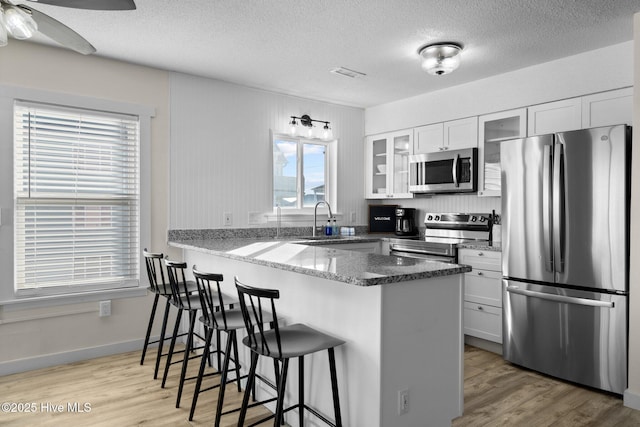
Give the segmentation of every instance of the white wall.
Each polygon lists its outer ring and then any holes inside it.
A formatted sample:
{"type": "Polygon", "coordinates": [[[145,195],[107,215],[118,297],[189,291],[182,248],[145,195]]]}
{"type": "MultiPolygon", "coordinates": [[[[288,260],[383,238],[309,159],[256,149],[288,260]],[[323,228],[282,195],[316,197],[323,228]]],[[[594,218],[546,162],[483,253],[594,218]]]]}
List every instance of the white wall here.
{"type": "MultiPolygon", "coordinates": [[[[640,410],[640,264],[637,260],[640,260],[640,148],[640,131],[640,91],[634,90],[634,125],[632,157],[631,200],[630,264],[629,339],[629,358],[628,389],[625,393],[624,400],[626,405],[640,410]]],[[[634,72],[635,88],[640,87],[640,13],[634,15],[634,72]]]]}
{"type": "Polygon", "coordinates": [[[338,141],[338,171],[337,206],[331,207],[341,213],[356,212],[358,224],[366,224],[365,210],[363,170],[363,110],[254,89],[221,81],[174,73],[171,77],[171,142],[170,229],[219,228],[223,226],[223,212],[231,212],[233,216],[233,227],[241,228],[260,224],[249,224],[248,213],[272,212],[271,179],[271,150],[270,131],[284,132],[290,116],[307,114],[313,119],[330,121],[334,136],[338,141]]]}
{"type": "MultiPolygon", "coordinates": [[[[109,101],[147,106],[155,109],[156,116],[151,121],[151,177],[153,181],[151,188],[151,247],[156,251],[167,252],[166,241],[168,195],[167,190],[167,156],[169,140],[169,80],[167,72],[91,56],[83,56],[67,50],[28,43],[10,39],[9,45],[0,48],[0,85],[93,98],[109,101]]],[[[143,338],[149,313],[150,296],[112,299],[112,317],[98,317],[98,301],[83,300],[76,303],[42,307],[17,304],[0,304],[0,374],[100,355],[139,347],[143,338]]],[[[13,297],[13,227],[12,223],[13,193],[13,138],[11,125],[0,128],[0,207],[2,211],[2,225],[0,229],[0,302],[13,297]]],[[[12,114],[11,108],[3,108],[0,115],[12,114]]],[[[146,273],[141,270],[142,278],[146,283],[146,273]]]]}

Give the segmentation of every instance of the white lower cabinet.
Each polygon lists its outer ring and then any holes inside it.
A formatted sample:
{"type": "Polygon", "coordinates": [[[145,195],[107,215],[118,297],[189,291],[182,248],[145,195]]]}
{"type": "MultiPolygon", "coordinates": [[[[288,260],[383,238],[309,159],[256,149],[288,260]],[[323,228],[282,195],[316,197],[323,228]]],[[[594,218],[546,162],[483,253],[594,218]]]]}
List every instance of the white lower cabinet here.
{"type": "Polygon", "coordinates": [[[502,293],[501,270],[501,253],[499,252],[470,249],[460,249],[458,253],[458,263],[471,266],[473,270],[465,275],[464,318],[464,333],[467,335],[502,344],[502,293]]]}

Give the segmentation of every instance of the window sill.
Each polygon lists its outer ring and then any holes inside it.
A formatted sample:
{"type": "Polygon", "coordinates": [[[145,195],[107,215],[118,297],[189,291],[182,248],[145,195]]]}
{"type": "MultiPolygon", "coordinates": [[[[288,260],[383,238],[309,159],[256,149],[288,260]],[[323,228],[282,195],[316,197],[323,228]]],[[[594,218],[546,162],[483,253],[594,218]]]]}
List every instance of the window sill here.
{"type": "Polygon", "coordinates": [[[148,292],[146,287],[128,288],[104,290],[87,292],[75,294],[56,295],[32,297],[17,297],[11,300],[0,301],[0,306],[5,312],[36,308],[56,306],[73,304],[97,301],[145,296],[148,292]]]}

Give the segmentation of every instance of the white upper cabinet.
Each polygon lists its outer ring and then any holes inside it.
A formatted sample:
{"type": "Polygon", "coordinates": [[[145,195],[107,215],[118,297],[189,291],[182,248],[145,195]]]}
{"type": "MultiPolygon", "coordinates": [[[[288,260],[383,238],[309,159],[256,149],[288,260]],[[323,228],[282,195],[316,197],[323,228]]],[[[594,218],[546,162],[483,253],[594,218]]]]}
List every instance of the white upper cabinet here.
{"type": "Polygon", "coordinates": [[[501,196],[501,180],[500,147],[501,142],[507,140],[526,137],[527,125],[526,127],[527,113],[527,108],[518,109],[485,115],[479,117],[478,170],[478,196],[501,196]]]}
{"type": "Polygon", "coordinates": [[[478,116],[447,122],[444,122],[444,138],[446,149],[453,150],[477,147],[478,135],[478,116]]]}
{"type": "Polygon", "coordinates": [[[582,127],[587,128],[623,124],[632,125],[633,115],[633,88],[630,87],[617,90],[599,93],[582,97],[582,127]]]}
{"type": "Polygon", "coordinates": [[[478,117],[468,118],[429,125],[414,128],[414,154],[428,153],[446,150],[451,150],[476,147],[478,138],[478,117]]]}
{"type": "Polygon", "coordinates": [[[414,146],[413,148],[414,154],[420,154],[441,151],[444,146],[444,127],[443,123],[438,123],[414,128],[414,146]]]}
{"type": "Polygon", "coordinates": [[[413,146],[413,130],[406,130],[370,136],[365,139],[365,198],[370,199],[405,198],[413,198],[413,194],[408,191],[409,177],[409,156],[412,152],[413,146]]]}
{"type": "Polygon", "coordinates": [[[632,125],[633,109],[633,88],[629,87],[621,89],[609,91],[548,103],[528,107],[528,136],[532,136],[588,128],[620,124],[632,125]]]}
{"type": "Polygon", "coordinates": [[[582,128],[582,101],[579,97],[532,106],[528,108],[528,136],[533,136],[565,131],[576,130],[582,128]]]}

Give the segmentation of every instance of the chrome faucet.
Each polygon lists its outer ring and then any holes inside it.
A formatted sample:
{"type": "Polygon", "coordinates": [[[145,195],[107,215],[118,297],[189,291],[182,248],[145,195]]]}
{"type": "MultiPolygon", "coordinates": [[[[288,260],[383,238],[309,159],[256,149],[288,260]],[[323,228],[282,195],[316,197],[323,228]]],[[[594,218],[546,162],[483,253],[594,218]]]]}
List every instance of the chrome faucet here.
{"type": "Polygon", "coordinates": [[[326,201],[321,201],[317,202],[314,208],[314,221],[312,234],[315,238],[316,235],[317,225],[316,226],[317,220],[317,209],[320,204],[324,204],[327,206],[328,210],[328,218],[331,219],[333,215],[332,214],[331,208],[328,202],[326,201]]]}

